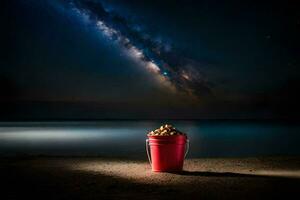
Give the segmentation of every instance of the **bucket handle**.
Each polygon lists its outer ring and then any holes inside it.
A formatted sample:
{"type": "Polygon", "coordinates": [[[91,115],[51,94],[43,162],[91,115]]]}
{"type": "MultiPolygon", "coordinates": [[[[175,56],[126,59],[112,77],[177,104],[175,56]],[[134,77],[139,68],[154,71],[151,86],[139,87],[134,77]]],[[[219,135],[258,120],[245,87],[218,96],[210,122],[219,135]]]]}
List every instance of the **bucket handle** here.
{"type": "Polygon", "coordinates": [[[148,159],[151,166],[152,164],[152,162],[149,150],[149,139],[146,139],[146,148],[148,159]]]}
{"type": "Polygon", "coordinates": [[[187,155],[189,150],[189,139],[187,139],[186,142],[186,146],[184,158],[186,158],[187,155]]]}
{"type": "MultiPolygon", "coordinates": [[[[151,155],[149,151],[149,139],[146,139],[146,150],[148,158],[150,165],[152,165],[151,155]]],[[[187,153],[188,155],[189,147],[189,141],[187,138],[186,143],[186,148],[184,158],[186,158],[187,153]]]]}

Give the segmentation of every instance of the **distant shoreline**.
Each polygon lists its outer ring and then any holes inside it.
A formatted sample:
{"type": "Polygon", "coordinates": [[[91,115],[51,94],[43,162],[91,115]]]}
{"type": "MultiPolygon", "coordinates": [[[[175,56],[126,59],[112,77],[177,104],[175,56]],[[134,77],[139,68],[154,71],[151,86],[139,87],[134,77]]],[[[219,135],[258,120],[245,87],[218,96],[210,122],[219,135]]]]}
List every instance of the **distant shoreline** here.
{"type": "Polygon", "coordinates": [[[76,125],[76,123],[85,123],[96,124],[103,121],[120,121],[124,122],[129,121],[127,122],[138,121],[143,121],[162,122],[166,122],[170,121],[174,122],[179,121],[189,121],[210,122],[236,122],[251,123],[255,122],[256,123],[272,123],[276,122],[283,123],[300,123],[300,119],[139,119],[108,119],[104,118],[106,119],[41,119],[32,119],[10,120],[0,120],[0,126],[3,125],[8,125],[12,124],[13,125],[25,123],[23,124],[42,124],[42,123],[46,124],[57,123],[55,124],[64,123],[72,124],[76,125]]]}

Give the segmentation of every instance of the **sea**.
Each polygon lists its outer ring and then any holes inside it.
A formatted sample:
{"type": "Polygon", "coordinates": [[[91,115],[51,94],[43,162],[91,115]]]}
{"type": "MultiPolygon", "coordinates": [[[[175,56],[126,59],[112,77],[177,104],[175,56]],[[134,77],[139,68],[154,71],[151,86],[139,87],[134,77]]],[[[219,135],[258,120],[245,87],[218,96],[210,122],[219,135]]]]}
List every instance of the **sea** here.
{"type": "Polygon", "coordinates": [[[102,121],[84,121],[18,122],[0,122],[0,156],[93,156],[135,158],[147,158],[145,141],[147,137],[148,132],[157,128],[166,123],[171,124],[181,131],[186,133],[190,142],[190,146],[187,154],[187,158],[215,157],[247,157],[270,156],[291,156],[300,155],[300,126],[298,122],[243,120],[133,120],[104,120],[102,121]]]}

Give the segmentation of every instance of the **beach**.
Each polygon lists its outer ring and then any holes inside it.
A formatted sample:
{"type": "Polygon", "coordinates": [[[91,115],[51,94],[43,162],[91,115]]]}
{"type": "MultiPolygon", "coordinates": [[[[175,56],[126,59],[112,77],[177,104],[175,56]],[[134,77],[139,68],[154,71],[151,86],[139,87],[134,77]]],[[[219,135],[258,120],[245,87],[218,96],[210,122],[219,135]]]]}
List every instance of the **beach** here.
{"type": "Polygon", "coordinates": [[[27,198],[34,199],[196,199],[261,199],[286,198],[292,195],[299,196],[300,182],[300,157],[296,156],[282,157],[222,158],[208,158],[186,159],[184,166],[184,171],[177,173],[156,173],[152,172],[149,162],[144,159],[134,159],[99,157],[49,157],[28,156],[24,157],[9,157],[0,159],[1,163],[0,168],[1,193],[2,199],[23,199],[27,198]]]}

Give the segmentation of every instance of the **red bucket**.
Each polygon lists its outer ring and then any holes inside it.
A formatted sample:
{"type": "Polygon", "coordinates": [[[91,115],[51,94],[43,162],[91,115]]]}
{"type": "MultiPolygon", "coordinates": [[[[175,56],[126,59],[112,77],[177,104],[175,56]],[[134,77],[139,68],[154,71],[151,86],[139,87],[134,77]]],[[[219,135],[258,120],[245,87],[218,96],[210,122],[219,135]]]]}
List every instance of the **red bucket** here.
{"type": "Polygon", "coordinates": [[[184,159],[188,152],[189,146],[189,141],[185,135],[176,135],[172,136],[148,136],[149,139],[146,140],[146,148],[149,161],[152,167],[152,171],[157,172],[163,172],[182,171],[184,159]],[[150,152],[148,151],[150,146],[150,152]]]}

